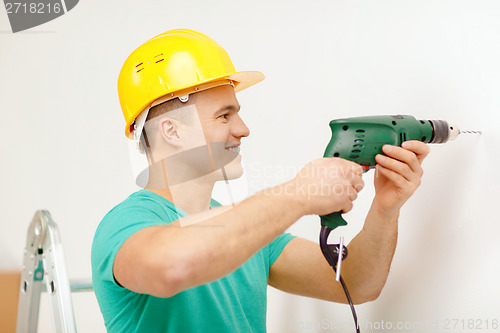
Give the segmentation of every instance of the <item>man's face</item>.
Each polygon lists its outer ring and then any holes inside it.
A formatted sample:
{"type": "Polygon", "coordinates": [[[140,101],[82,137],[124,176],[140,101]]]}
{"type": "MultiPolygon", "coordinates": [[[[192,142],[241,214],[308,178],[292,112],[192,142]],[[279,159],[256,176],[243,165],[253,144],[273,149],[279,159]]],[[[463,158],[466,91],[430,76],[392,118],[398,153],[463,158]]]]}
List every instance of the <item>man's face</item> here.
{"type": "Polygon", "coordinates": [[[243,172],[239,150],[242,138],[247,136],[251,133],[239,115],[240,106],[237,100],[233,87],[229,85],[216,87],[199,93],[196,100],[196,106],[206,144],[210,146],[210,152],[212,159],[213,167],[219,175],[218,179],[234,179],[240,177],[243,172]]]}
{"type": "Polygon", "coordinates": [[[208,175],[212,181],[239,178],[243,172],[239,150],[242,138],[249,135],[249,130],[238,114],[240,107],[235,95],[233,86],[228,85],[213,88],[199,92],[192,96],[192,100],[186,105],[155,117],[147,121],[144,128],[148,138],[148,161],[150,165],[157,165],[161,162],[163,173],[156,177],[149,172],[150,186],[163,186],[166,172],[169,185],[173,186],[208,175]],[[158,185],[155,181],[159,181],[158,185]]]}

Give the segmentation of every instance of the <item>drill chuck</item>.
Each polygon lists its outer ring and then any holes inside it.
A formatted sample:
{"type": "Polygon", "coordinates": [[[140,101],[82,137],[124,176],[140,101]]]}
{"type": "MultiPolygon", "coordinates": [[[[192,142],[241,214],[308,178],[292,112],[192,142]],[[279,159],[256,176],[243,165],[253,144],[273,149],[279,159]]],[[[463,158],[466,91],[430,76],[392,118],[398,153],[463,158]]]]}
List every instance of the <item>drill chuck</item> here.
{"type": "Polygon", "coordinates": [[[460,132],[455,126],[449,125],[447,121],[441,120],[428,120],[432,127],[432,135],[429,143],[446,143],[447,141],[454,140],[458,136],[460,132]]]}

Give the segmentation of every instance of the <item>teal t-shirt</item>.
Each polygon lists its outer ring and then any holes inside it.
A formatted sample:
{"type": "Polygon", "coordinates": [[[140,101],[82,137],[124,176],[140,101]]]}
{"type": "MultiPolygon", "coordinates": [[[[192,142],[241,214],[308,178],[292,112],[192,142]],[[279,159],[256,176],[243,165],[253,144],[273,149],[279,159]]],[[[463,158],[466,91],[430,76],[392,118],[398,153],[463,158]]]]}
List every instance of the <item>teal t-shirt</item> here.
{"type": "MultiPolygon", "coordinates": [[[[227,333],[246,332],[266,332],[267,286],[270,267],[293,236],[287,233],[281,235],[259,251],[234,272],[214,282],[188,289],[169,298],[161,298],[133,292],[119,285],[114,278],[112,270],[114,258],[121,245],[134,233],[146,227],[161,224],[168,224],[187,214],[164,198],[148,190],[138,190],[111,210],[102,220],[96,231],[92,246],[92,278],[94,289],[108,332],[170,332],[174,333],[208,332],[227,333]]],[[[217,201],[212,200],[211,207],[220,205],[217,201]]]]}

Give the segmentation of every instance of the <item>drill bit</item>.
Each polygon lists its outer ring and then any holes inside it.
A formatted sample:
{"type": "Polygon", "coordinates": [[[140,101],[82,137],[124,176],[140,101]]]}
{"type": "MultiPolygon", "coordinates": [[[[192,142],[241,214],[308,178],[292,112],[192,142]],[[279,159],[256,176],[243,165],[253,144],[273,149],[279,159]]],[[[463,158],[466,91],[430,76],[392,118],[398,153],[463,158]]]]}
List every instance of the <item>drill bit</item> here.
{"type": "Polygon", "coordinates": [[[459,130],[459,133],[462,134],[480,134],[478,135],[482,134],[482,131],[465,130],[459,130]]]}
{"type": "Polygon", "coordinates": [[[448,125],[448,139],[444,142],[454,140],[456,139],[458,135],[463,134],[474,134],[478,135],[482,134],[482,131],[466,130],[461,130],[457,127],[453,125],[448,125]]]}

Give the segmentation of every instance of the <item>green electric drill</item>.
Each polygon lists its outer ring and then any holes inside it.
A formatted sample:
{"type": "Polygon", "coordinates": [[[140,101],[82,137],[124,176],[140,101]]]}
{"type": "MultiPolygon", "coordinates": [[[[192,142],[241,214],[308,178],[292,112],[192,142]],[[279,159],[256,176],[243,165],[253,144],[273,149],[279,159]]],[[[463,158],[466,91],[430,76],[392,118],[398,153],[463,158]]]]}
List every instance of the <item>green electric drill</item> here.
{"type": "MultiPolygon", "coordinates": [[[[478,131],[462,131],[443,120],[418,120],[408,115],[397,115],[393,116],[383,115],[339,119],[330,121],[332,136],[323,157],[339,157],[353,161],[363,166],[364,172],[376,166],[375,158],[376,154],[383,154],[382,146],[386,144],[400,146],[404,141],[413,140],[418,140],[425,143],[444,143],[455,138],[462,133],[482,134],[478,131]]],[[[355,324],[356,332],[360,332],[356,313],[346,285],[340,274],[341,262],[347,255],[347,249],[343,244],[342,236],[339,244],[327,244],[327,240],[331,231],[337,227],[347,224],[342,216],[342,212],[336,212],[321,217],[320,248],[327,261],[337,274],[336,280],[341,283],[352,311],[355,324]]]]}
{"type": "MultiPolygon", "coordinates": [[[[481,133],[476,131],[462,131],[443,120],[418,120],[408,115],[376,116],[357,117],[333,120],[329,123],[332,131],[332,136],[323,157],[341,157],[355,162],[363,166],[365,171],[375,167],[375,156],[382,153],[382,146],[386,144],[400,146],[404,141],[417,140],[427,143],[444,143],[450,140],[454,140],[460,133],[481,133]]],[[[321,216],[321,224],[332,229],[347,224],[339,211],[325,216],[321,216]]]]}

